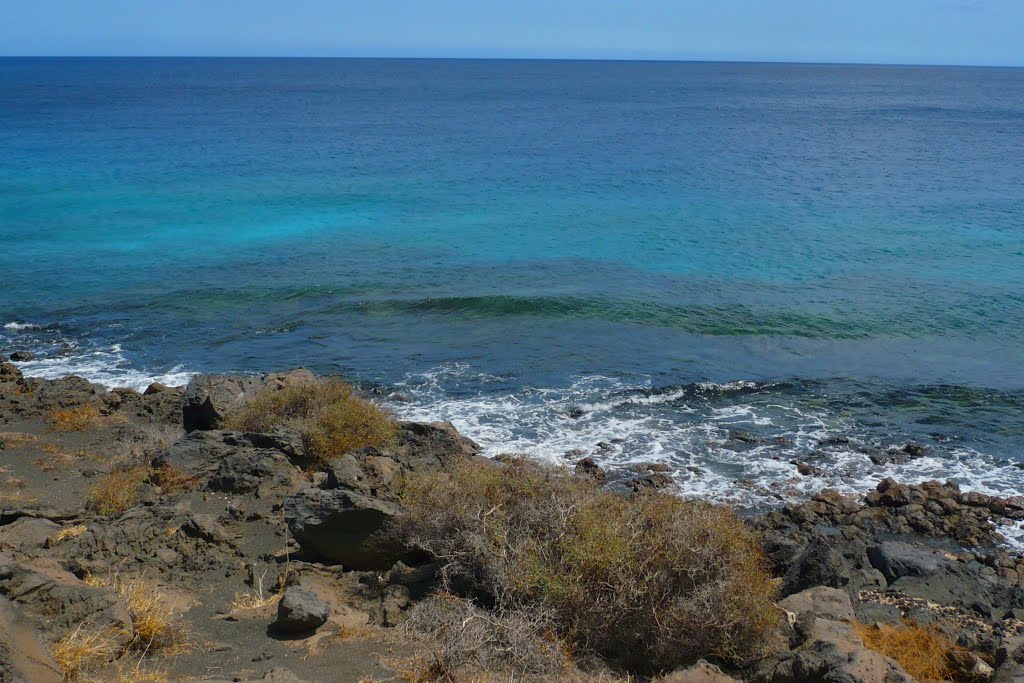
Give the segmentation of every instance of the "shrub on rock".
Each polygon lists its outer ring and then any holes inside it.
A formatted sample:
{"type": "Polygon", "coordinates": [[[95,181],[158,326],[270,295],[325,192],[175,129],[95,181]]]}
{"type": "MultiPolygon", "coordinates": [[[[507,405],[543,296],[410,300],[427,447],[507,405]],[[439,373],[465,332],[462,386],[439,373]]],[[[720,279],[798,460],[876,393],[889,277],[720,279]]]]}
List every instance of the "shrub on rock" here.
{"type": "Polygon", "coordinates": [[[256,432],[268,432],[279,425],[297,428],[301,433],[307,453],[321,464],[350,451],[367,446],[383,446],[395,440],[398,428],[394,419],[384,410],[375,404],[357,395],[353,387],[340,379],[332,378],[303,384],[296,384],[267,388],[226,419],[226,426],[238,430],[256,432]]]}
{"type": "Polygon", "coordinates": [[[756,538],[730,509],[660,494],[627,497],[601,488],[590,478],[572,477],[566,471],[514,458],[503,467],[471,460],[448,472],[410,475],[401,498],[406,512],[398,523],[409,543],[438,557],[448,586],[501,609],[549,612],[560,635],[578,646],[633,671],[670,670],[705,657],[742,665],[758,656],[778,622],[780,613],[773,604],[774,588],[756,538]]]}

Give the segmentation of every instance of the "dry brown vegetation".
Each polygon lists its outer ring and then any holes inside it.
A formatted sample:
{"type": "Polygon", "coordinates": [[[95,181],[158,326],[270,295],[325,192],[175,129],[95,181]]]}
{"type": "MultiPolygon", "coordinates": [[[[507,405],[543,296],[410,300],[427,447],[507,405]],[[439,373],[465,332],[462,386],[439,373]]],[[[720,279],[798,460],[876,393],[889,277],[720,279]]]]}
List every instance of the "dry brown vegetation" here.
{"type": "Polygon", "coordinates": [[[78,407],[60,410],[54,410],[46,415],[50,430],[60,432],[81,432],[99,426],[103,421],[98,407],[94,404],[89,403],[78,407]]]}
{"type": "Polygon", "coordinates": [[[410,542],[440,559],[448,589],[474,598],[497,614],[526,616],[563,640],[581,654],[594,653],[629,671],[651,673],[652,663],[665,670],[691,663],[702,656],[742,665],[755,658],[778,623],[773,584],[756,538],[730,509],[658,494],[628,497],[601,488],[591,480],[517,457],[504,466],[469,461],[448,474],[419,474],[407,480],[402,499],[407,511],[399,526],[410,542]]]}
{"type": "Polygon", "coordinates": [[[867,647],[895,660],[914,678],[924,683],[941,682],[957,680],[957,673],[955,663],[955,655],[962,650],[952,640],[936,627],[932,625],[925,626],[912,622],[907,622],[900,626],[854,624],[855,628],[867,647]]]}
{"type": "Polygon", "coordinates": [[[115,632],[109,628],[85,628],[80,624],[50,647],[51,654],[63,672],[66,681],[80,681],[86,673],[107,663],[119,654],[120,650],[118,646],[115,632]]]}
{"type": "Polygon", "coordinates": [[[382,446],[392,441],[397,433],[397,423],[384,409],[357,395],[353,387],[340,379],[330,378],[307,384],[266,390],[249,402],[237,413],[229,417],[225,424],[228,428],[247,431],[266,432],[279,425],[295,427],[301,432],[307,452],[319,465],[349,451],[368,446],[382,446]]]}
{"type": "Polygon", "coordinates": [[[116,469],[102,476],[96,484],[89,491],[87,503],[88,508],[103,516],[115,516],[123,513],[137,502],[139,487],[149,474],[149,469],[142,466],[137,466],[124,469],[116,469]]]}

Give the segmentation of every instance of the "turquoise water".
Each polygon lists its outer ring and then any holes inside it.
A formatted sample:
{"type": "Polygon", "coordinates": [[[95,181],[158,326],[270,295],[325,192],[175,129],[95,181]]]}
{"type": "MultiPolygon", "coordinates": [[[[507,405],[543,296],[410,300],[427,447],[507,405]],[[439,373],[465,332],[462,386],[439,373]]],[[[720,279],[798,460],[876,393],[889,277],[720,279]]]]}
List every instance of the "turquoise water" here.
{"type": "Polygon", "coordinates": [[[46,377],[73,371],[107,383],[141,386],[153,378],[181,381],[195,371],[255,371],[302,364],[322,372],[342,372],[390,396],[402,414],[451,418],[493,450],[520,450],[555,458],[617,440],[599,455],[612,464],[655,458],[677,463],[683,487],[757,499],[784,498],[826,483],[859,490],[886,472],[911,478],[945,473],[982,488],[1021,491],[1024,388],[1024,69],[1003,69],[598,62],[394,60],[0,60],[0,346],[39,353],[24,369],[46,377]],[[871,465],[859,447],[897,445],[913,440],[930,446],[929,458],[888,468],[871,465]],[[798,478],[790,461],[815,457],[823,462],[821,477],[798,478]],[[727,442],[733,429],[764,437],[754,449],[727,442]],[[853,443],[823,449],[818,440],[840,434],[853,443]]]}

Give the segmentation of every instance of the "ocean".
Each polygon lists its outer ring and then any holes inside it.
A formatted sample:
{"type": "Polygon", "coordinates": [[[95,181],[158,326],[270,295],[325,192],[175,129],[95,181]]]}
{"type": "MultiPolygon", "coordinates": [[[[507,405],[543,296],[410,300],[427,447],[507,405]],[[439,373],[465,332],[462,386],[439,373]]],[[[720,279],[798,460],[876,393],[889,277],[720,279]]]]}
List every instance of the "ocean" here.
{"type": "Polygon", "coordinates": [[[37,353],[22,371],[47,378],[75,373],[113,387],[182,382],[195,372],[255,372],[302,365],[323,373],[339,373],[375,391],[403,418],[449,419],[493,454],[515,452],[567,463],[591,453],[605,467],[658,460],[673,465],[681,491],[757,507],[794,500],[827,486],[862,493],[886,475],[909,481],[950,477],[967,488],[1002,493],[1024,492],[1024,69],[653,62],[299,59],[4,59],[0,63],[0,347],[37,353]],[[927,448],[923,457],[878,457],[909,442],[927,448]]]}

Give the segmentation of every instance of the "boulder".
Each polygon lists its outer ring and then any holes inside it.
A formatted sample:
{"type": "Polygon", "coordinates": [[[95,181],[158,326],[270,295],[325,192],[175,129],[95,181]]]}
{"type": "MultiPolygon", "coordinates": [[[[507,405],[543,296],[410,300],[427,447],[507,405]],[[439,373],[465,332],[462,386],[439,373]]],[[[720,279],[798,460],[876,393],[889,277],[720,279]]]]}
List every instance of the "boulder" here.
{"type": "Polygon", "coordinates": [[[213,430],[222,427],[225,419],[233,411],[239,408],[263,387],[262,377],[252,376],[197,375],[188,384],[182,400],[182,418],[184,430],[191,432],[198,430],[213,430]]]}
{"type": "Polygon", "coordinates": [[[829,540],[820,535],[815,537],[797,557],[783,576],[782,595],[787,596],[815,586],[826,586],[836,588],[845,587],[850,582],[850,569],[842,553],[837,550],[829,540]]]}
{"type": "Polygon", "coordinates": [[[407,557],[409,553],[391,527],[391,522],[400,512],[398,505],[343,488],[327,489],[308,488],[285,499],[284,510],[289,530],[302,548],[328,560],[341,564],[349,569],[364,570],[385,570],[407,557]]]}
{"type": "Polygon", "coordinates": [[[35,354],[31,352],[27,351],[16,351],[10,354],[10,360],[17,362],[25,362],[33,360],[35,358],[35,354]]]}
{"type": "Polygon", "coordinates": [[[815,619],[807,630],[805,640],[793,650],[770,656],[759,662],[749,679],[758,683],[816,683],[824,681],[839,683],[914,683],[914,679],[907,674],[897,662],[865,647],[862,640],[850,624],[826,619],[815,619]]]}
{"type": "Polygon", "coordinates": [[[263,390],[271,390],[308,384],[316,381],[316,377],[304,368],[285,372],[256,376],[234,375],[196,375],[187,385],[182,401],[182,423],[187,432],[222,428],[226,418],[263,390]]]}
{"type": "Polygon", "coordinates": [[[62,683],[64,676],[62,671],[40,640],[34,629],[26,623],[20,612],[5,598],[0,598],[0,681],[7,683],[62,683]]]}
{"type": "Polygon", "coordinates": [[[288,634],[300,634],[314,631],[326,622],[330,613],[330,607],[315,594],[310,591],[296,587],[288,587],[278,605],[278,611],[274,627],[278,632],[288,634]]]}
{"type": "Polygon", "coordinates": [[[806,613],[811,613],[816,617],[836,621],[851,621],[855,619],[854,610],[849,595],[845,590],[823,586],[816,586],[792,595],[779,602],[779,606],[799,617],[806,613]]]}
{"type": "Polygon", "coordinates": [[[678,670],[656,680],[656,683],[738,683],[738,679],[728,676],[720,668],[702,659],[695,664],[685,669],[678,670]]]}
{"type": "Polygon", "coordinates": [[[942,567],[950,565],[951,561],[937,551],[900,541],[886,541],[868,548],[867,553],[872,566],[883,574],[886,579],[890,584],[905,576],[915,576],[920,577],[933,575],[939,571],[942,567]]]}
{"type": "Polygon", "coordinates": [[[59,533],[61,526],[47,519],[30,517],[22,517],[11,523],[0,527],[0,549],[7,548],[42,548],[47,540],[59,533]]]}

